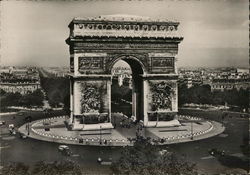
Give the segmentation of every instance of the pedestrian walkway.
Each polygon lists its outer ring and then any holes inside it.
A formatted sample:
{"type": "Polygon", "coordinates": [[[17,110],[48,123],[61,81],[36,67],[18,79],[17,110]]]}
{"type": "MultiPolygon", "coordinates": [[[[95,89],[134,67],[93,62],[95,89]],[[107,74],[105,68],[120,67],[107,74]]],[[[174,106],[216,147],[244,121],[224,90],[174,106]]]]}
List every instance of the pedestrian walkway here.
{"type": "Polygon", "coordinates": [[[155,144],[168,144],[186,142],[190,141],[203,139],[217,135],[223,132],[225,128],[219,123],[214,121],[207,121],[192,117],[188,116],[177,116],[181,120],[185,120],[185,123],[182,123],[182,125],[177,127],[147,128],[143,128],[138,125],[133,124],[121,114],[114,114],[113,118],[116,117],[116,127],[113,129],[99,129],[92,131],[69,131],[65,126],[64,122],[67,118],[67,116],[54,117],[52,118],[35,121],[24,125],[19,128],[19,132],[31,138],[52,142],[67,144],[87,145],[106,146],[124,146],[128,145],[131,146],[135,140],[136,136],[140,135],[142,136],[151,138],[152,142],[155,144]]]}

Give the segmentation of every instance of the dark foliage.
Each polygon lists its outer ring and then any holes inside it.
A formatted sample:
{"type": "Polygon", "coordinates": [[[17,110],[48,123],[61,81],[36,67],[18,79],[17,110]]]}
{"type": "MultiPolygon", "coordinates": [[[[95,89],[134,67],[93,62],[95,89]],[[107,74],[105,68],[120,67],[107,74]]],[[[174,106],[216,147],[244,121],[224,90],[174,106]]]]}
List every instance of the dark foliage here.
{"type": "Polygon", "coordinates": [[[0,89],[0,94],[1,96],[7,93],[2,89],[0,89]]]}
{"type": "Polygon", "coordinates": [[[39,88],[38,90],[34,91],[34,92],[22,95],[19,93],[6,93],[2,96],[1,96],[0,100],[1,108],[3,108],[9,106],[24,106],[28,107],[33,106],[43,106],[44,95],[43,94],[39,88]]]}
{"type": "Polygon", "coordinates": [[[38,90],[37,90],[32,93],[27,94],[22,96],[19,100],[19,104],[22,106],[28,106],[26,107],[35,106],[43,106],[44,95],[43,94],[39,88],[38,90]]]}
{"type": "Polygon", "coordinates": [[[179,85],[178,89],[179,93],[178,99],[179,105],[180,106],[186,103],[206,104],[219,105],[225,105],[225,103],[232,105],[238,106],[242,108],[248,108],[249,102],[249,89],[245,90],[241,89],[239,91],[235,89],[230,90],[226,90],[222,92],[220,91],[211,92],[210,86],[208,85],[198,86],[194,86],[190,88],[188,88],[184,85],[179,85]]]}
{"type": "Polygon", "coordinates": [[[66,161],[58,162],[56,161],[52,163],[38,162],[35,164],[35,168],[32,170],[31,174],[38,175],[82,175],[81,170],[79,165],[72,161],[66,161]]]}
{"type": "Polygon", "coordinates": [[[1,170],[2,174],[7,175],[27,175],[31,174],[29,172],[29,166],[26,165],[22,163],[18,162],[19,163],[10,163],[7,165],[2,167],[4,168],[1,170]]]}
{"type": "Polygon", "coordinates": [[[70,86],[69,78],[61,77],[51,77],[53,78],[43,77],[41,75],[41,85],[44,90],[45,90],[49,103],[52,107],[56,107],[61,103],[65,103],[69,104],[69,98],[67,99],[66,97],[70,95],[69,84],[70,86]]]}
{"type": "Polygon", "coordinates": [[[79,165],[76,163],[72,161],[62,161],[58,162],[56,161],[52,163],[48,163],[41,161],[42,162],[37,162],[34,166],[34,168],[29,167],[29,166],[22,163],[11,163],[3,167],[2,172],[2,174],[7,175],[81,175],[82,173],[79,165]]]}
{"type": "Polygon", "coordinates": [[[174,175],[183,174],[197,174],[194,164],[190,164],[183,158],[179,158],[173,153],[167,153],[161,154],[159,153],[160,149],[157,147],[151,144],[149,139],[138,138],[133,147],[125,147],[122,152],[121,158],[113,164],[111,168],[114,174],[133,174],[138,175],[136,174],[151,175],[157,175],[176,174],[174,175]]]}
{"type": "Polygon", "coordinates": [[[0,101],[1,99],[0,105],[1,103],[1,107],[12,106],[19,106],[20,104],[20,100],[22,97],[23,96],[19,93],[8,93],[4,94],[2,97],[1,95],[0,101]]]}

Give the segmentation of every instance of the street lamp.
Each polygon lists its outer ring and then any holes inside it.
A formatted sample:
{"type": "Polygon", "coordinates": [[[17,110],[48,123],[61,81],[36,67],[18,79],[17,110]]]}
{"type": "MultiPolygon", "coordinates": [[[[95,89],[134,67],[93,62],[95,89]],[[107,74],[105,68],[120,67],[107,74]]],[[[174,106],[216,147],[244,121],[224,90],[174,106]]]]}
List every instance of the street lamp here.
{"type": "Polygon", "coordinates": [[[102,130],[101,132],[102,126],[100,124],[100,144],[102,144],[102,130]]]}
{"type": "Polygon", "coordinates": [[[30,133],[30,120],[28,123],[28,136],[30,133]]]}
{"type": "Polygon", "coordinates": [[[193,140],[193,121],[191,121],[191,140],[193,140]]]}
{"type": "Polygon", "coordinates": [[[156,120],[156,127],[157,127],[159,119],[158,116],[157,112],[155,112],[157,122],[156,120]]]}

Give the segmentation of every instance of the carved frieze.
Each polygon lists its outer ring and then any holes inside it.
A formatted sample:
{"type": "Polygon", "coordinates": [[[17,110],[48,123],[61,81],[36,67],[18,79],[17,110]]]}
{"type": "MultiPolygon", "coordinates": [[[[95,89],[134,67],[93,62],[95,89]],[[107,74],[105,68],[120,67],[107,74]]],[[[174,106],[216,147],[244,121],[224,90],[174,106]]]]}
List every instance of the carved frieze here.
{"type": "Polygon", "coordinates": [[[177,23],[175,24],[153,24],[139,23],[141,24],[129,23],[118,23],[120,24],[113,22],[112,24],[108,23],[91,23],[85,22],[87,23],[75,24],[75,29],[77,30],[81,29],[82,30],[103,30],[113,30],[118,31],[122,30],[131,31],[137,30],[136,31],[140,30],[143,31],[170,31],[177,30],[177,23]]]}

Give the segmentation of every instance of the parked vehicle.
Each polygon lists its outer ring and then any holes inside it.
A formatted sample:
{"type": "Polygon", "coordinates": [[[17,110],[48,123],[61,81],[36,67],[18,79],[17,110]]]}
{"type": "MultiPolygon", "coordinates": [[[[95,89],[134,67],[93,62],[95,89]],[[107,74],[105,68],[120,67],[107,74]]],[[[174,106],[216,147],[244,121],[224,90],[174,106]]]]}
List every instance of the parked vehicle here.
{"type": "Polygon", "coordinates": [[[20,116],[23,116],[25,114],[23,113],[25,112],[22,111],[18,112],[19,117],[20,116]]]}
{"type": "Polygon", "coordinates": [[[4,121],[0,121],[0,126],[5,125],[6,122],[4,121]]]}
{"type": "Polygon", "coordinates": [[[160,155],[169,154],[169,152],[167,150],[163,149],[164,150],[160,150],[159,153],[160,155]]]}
{"type": "Polygon", "coordinates": [[[9,129],[10,135],[16,135],[16,131],[13,129],[9,129]]]}
{"type": "Polygon", "coordinates": [[[9,131],[11,135],[16,135],[16,130],[15,132],[14,124],[9,124],[8,129],[9,127],[9,131]]]}
{"type": "Polygon", "coordinates": [[[225,155],[225,151],[223,150],[219,150],[215,148],[213,148],[208,151],[210,155],[215,156],[224,156],[225,155]]]}
{"type": "Polygon", "coordinates": [[[25,134],[21,133],[19,133],[20,138],[24,139],[28,138],[27,137],[25,134]]]}
{"type": "Polygon", "coordinates": [[[26,116],[28,117],[25,117],[24,121],[25,119],[25,122],[31,122],[32,121],[32,117],[30,116],[26,116]]]}
{"type": "Polygon", "coordinates": [[[68,146],[66,145],[61,145],[58,147],[58,151],[65,155],[70,156],[71,152],[70,154],[70,150],[68,146]]]}
{"type": "Polygon", "coordinates": [[[14,129],[14,124],[9,124],[9,129],[14,129]]]}

